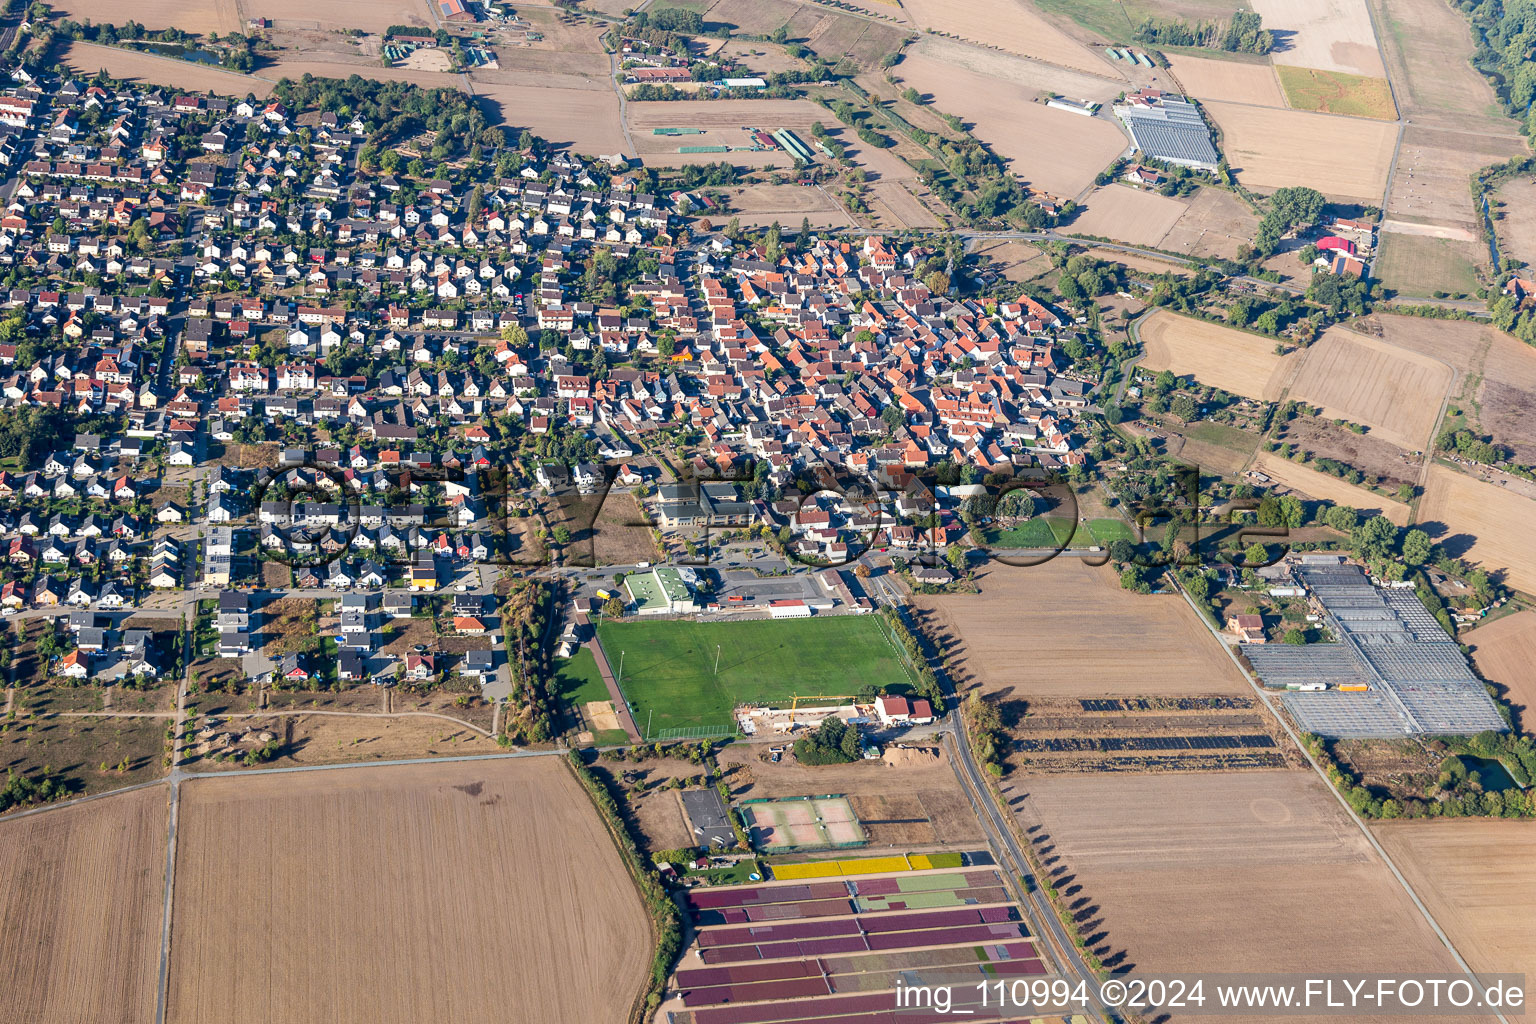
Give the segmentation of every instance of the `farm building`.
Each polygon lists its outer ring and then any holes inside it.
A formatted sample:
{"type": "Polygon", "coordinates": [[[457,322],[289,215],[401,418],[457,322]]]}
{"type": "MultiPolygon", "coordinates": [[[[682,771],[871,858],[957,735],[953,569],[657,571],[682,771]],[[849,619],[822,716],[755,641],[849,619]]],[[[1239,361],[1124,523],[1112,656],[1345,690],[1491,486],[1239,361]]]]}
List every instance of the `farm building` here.
{"type": "Polygon", "coordinates": [[[1198,108],[1184,98],[1149,88],[1126,96],[1124,104],[1114,106],[1114,112],[1131,134],[1134,144],[1145,156],[1196,169],[1214,171],[1219,161],[1208,127],[1198,108]]]}
{"type": "Polygon", "coordinates": [[[787,128],[783,128],[773,133],[773,137],[787,152],[806,163],[810,163],[815,159],[812,152],[794,132],[787,128]]]}
{"type": "Polygon", "coordinates": [[[1461,735],[1509,728],[1481,682],[1469,669],[1464,655],[1411,590],[1376,589],[1357,565],[1305,564],[1298,573],[1336,641],[1303,646],[1242,644],[1240,648],[1267,686],[1288,688],[1282,699],[1302,730],[1329,738],[1396,738],[1415,735],[1461,735]],[[1295,689],[1321,683],[1329,688],[1321,691],[1295,689]]]}
{"type": "Polygon", "coordinates": [[[464,0],[438,0],[438,6],[441,17],[444,21],[465,22],[473,22],[479,20],[464,0]]]}

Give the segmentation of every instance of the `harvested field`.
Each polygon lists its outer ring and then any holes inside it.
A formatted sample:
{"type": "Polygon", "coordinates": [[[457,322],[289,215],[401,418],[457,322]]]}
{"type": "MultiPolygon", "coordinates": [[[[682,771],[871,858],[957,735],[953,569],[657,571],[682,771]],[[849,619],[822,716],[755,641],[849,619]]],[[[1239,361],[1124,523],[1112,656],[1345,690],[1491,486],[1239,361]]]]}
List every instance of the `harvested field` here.
{"type": "Polygon", "coordinates": [[[1474,44],[1468,19],[1452,5],[1438,0],[1370,0],[1382,33],[1380,41],[1402,114],[1415,123],[1466,131],[1493,131],[1516,137],[1519,125],[1505,116],[1488,81],[1470,65],[1474,44]]]}
{"type": "Polygon", "coordinates": [[[1500,241],[1501,255],[1509,255],[1526,263],[1536,258],[1536,213],[1531,206],[1536,199],[1536,178],[1519,177],[1504,183],[1497,192],[1498,201],[1495,226],[1500,241]]]}
{"type": "Polygon", "coordinates": [[[1331,113],[1339,115],[1388,120],[1394,120],[1397,114],[1386,78],[1355,75],[1342,72],[1280,65],[1276,69],[1289,106],[1299,109],[1331,113]]]}
{"type": "Polygon", "coordinates": [[[1528,855],[1536,843],[1536,822],[1491,819],[1383,822],[1373,826],[1374,833],[1475,972],[1521,972],[1536,977],[1536,919],[1521,899],[1511,899],[1511,893],[1529,892],[1536,879],[1536,862],[1528,855]]]}
{"type": "Polygon", "coordinates": [[[1215,188],[1201,188],[1188,204],[1186,213],[1161,241],[1160,248],[1184,253],[1197,257],[1235,258],[1239,247],[1251,241],[1256,233],[1259,219],[1248,205],[1231,192],[1215,188]]]}
{"type": "Polygon", "coordinates": [[[777,764],[770,762],[764,747],[735,745],[721,749],[716,758],[727,773],[736,765],[742,766],[731,779],[732,800],[769,799],[828,794],[844,794],[860,818],[871,847],[909,848],[925,845],[960,845],[981,839],[981,830],[946,755],[911,760],[897,766],[882,760],[839,765],[805,766],[786,758],[777,764]],[[896,795],[905,799],[886,803],[896,795]]]}
{"type": "Polygon", "coordinates": [[[1204,972],[1244,971],[1262,963],[1264,971],[1451,971],[1455,964],[1366,838],[1348,818],[1325,783],[1308,770],[1217,774],[1016,776],[1005,784],[1022,825],[1040,827],[1029,839],[1057,862],[1050,869],[1069,898],[1080,896],[1087,904],[1100,956],[1118,957],[1118,968],[1142,974],[1177,971],[1197,963],[1204,972]],[[1326,917],[1327,942],[1319,943],[1319,914],[1326,917]]]}
{"type": "MultiPolygon", "coordinates": [[[[583,154],[608,155],[629,152],[620,127],[618,97],[609,89],[596,89],[586,85],[564,88],[508,82],[491,76],[505,76],[508,72],[475,72],[471,79],[478,99],[494,105],[496,114],[503,123],[530,130],[557,147],[568,147],[583,154]]],[[[572,83],[582,81],[571,76],[572,83]]]]}
{"type": "Polygon", "coordinates": [[[1527,610],[1506,616],[1462,634],[1461,641],[1470,647],[1474,662],[1483,678],[1502,687],[1504,699],[1514,707],[1520,729],[1528,735],[1536,731],[1536,672],[1532,668],[1536,663],[1536,610],[1527,610]]]}
{"type": "Polygon", "coordinates": [[[1296,355],[1279,356],[1274,353],[1274,343],[1268,339],[1231,328],[1159,310],[1139,321],[1138,332],[1147,354],[1140,365],[1149,370],[1171,370],[1176,376],[1192,376],[1201,383],[1246,397],[1275,402],[1283,391],[1297,361],[1296,355]]]}
{"type": "Polygon", "coordinates": [[[1294,419],[1278,424],[1273,438],[1315,458],[1333,459],[1359,470],[1368,479],[1374,477],[1385,490],[1393,492],[1402,484],[1416,485],[1422,468],[1421,459],[1412,456],[1402,448],[1370,433],[1359,434],[1328,419],[1298,414],[1294,419]]]}
{"type": "Polygon", "coordinates": [[[1281,42],[1272,55],[1274,63],[1384,79],[1386,74],[1365,0],[1251,0],[1252,9],[1260,14],[1265,28],[1274,31],[1281,42]]]}
{"type": "Polygon", "coordinates": [[[499,1019],[529,1024],[623,1019],[643,977],[651,946],[646,920],[615,850],[584,792],[556,757],[405,768],[349,769],[306,775],[194,780],[182,789],[168,1015],[174,1024],[327,1019],[396,1022],[499,1019]],[[368,935],[390,956],[358,956],[350,943],[368,935]],[[601,905],[601,925],[582,910],[601,905]]]}
{"type": "Polygon", "coordinates": [[[1031,5],[1019,0],[905,0],[903,5],[918,26],[924,29],[1056,65],[1107,77],[1122,77],[1111,64],[1052,24],[1031,5]]]}
{"type": "Polygon", "coordinates": [[[818,188],[795,185],[754,184],[722,190],[729,204],[729,214],[716,215],[709,211],[702,212],[713,221],[736,217],[743,227],[762,227],[778,221],[785,230],[797,230],[803,219],[808,219],[813,228],[840,228],[853,226],[853,220],[826,192],[818,188]]]}
{"type": "Polygon", "coordinates": [[[910,228],[941,228],[943,224],[909,189],[910,184],[921,184],[888,180],[875,183],[870,190],[870,206],[886,226],[897,229],[910,228]]]}
{"type": "Polygon", "coordinates": [[[1414,451],[1427,450],[1444,399],[1454,379],[1454,370],[1437,360],[1398,349],[1383,342],[1336,326],[1308,349],[1288,397],[1321,407],[1323,415],[1367,426],[1388,441],[1414,451]]]}
{"type": "Polygon", "coordinates": [[[0,821],[0,871],[7,880],[0,906],[4,954],[0,974],[0,1019],[41,1023],[142,1024],[155,1016],[158,953],[163,916],[168,804],[166,788],[156,786],[78,806],[58,809],[12,821],[0,821]]]}
{"type": "Polygon", "coordinates": [[[1400,295],[1406,297],[1429,297],[1438,292],[1473,295],[1478,287],[1477,267],[1483,262],[1478,258],[1484,250],[1477,242],[1383,230],[1379,236],[1379,251],[1373,266],[1373,275],[1400,295]]]}
{"type": "Polygon", "coordinates": [[[1432,465],[1416,520],[1426,526],[1432,537],[1454,555],[1468,559],[1490,571],[1501,570],[1506,584],[1529,594],[1536,594],[1536,549],[1530,542],[1529,524],[1536,521],[1536,502],[1495,484],[1479,480],[1446,466],[1432,465]]]}
{"type": "Polygon", "coordinates": [[[1478,243],[1480,261],[1487,260],[1487,247],[1479,241],[1478,217],[1468,185],[1479,169],[1527,152],[1521,139],[1423,128],[1415,124],[1405,127],[1388,207],[1386,227],[1400,231],[1419,230],[1434,236],[1478,243]]]}
{"type": "MultiPolygon", "coordinates": [[[[131,19],[147,29],[158,30],[174,27],[191,34],[246,32],[245,17],[253,16],[249,10],[242,16],[239,0],[214,0],[190,5],[180,0],[61,0],[49,6],[58,16],[83,23],[124,25],[131,19]]],[[[259,0],[246,0],[247,8],[259,0]]]]}
{"type": "Polygon", "coordinates": [[[1294,185],[1308,185],[1333,197],[1380,203],[1398,131],[1396,125],[1335,117],[1302,111],[1270,109],[1211,101],[1204,106],[1223,132],[1223,150],[1235,173],[1250,187],[1271,188],[1294,185]]]}
{"type": "Polygon", "coordinates": [[[200,64],[114,47],[74,41],[64,51],[63,62],[81,74],[89,76],[101,69],[118,79],[242,98],[249,94],[264,98],[269,95],[277,77],[258,78],[200,64]]]}
{"type": "MultiPolygon", "coordinates": [[[[238,0],[240,15],[245,19],[263,17],[273,20],[280,27],[313,27],[337,31],[360,29],[366,32],[381,33],[391,25],[417,25],[429,27],[435,24],[422,0],[331,0],[321,7],[296,0],[238,0]]],[[[234,28],[225,31],[245,31],[245,25],[243,19],[234,28]]]]}
{"type": "Polygon", "coordinates": [[[952,67],[919,53],[910,55],[900,66],[902,76],[913,88],[933,98],[934,106],[974,124],[977,137],[990,144],[1018,176],[1041,190],[1071,198],[1092,184],[1094,177],[1126,149],[1125,137],[1109,122],[1048,107],[1042,102],[1034,102],[1034,92],[972,72],[952,67]],[[1039,138],[1052,138],[1053,144],[1046,148],[1037,144],[1039,138]]]}
{"type": "Polygon", "coordinates": [[[1018,85],[1029,95],[1052,93],[1104,103],[1113,100],[1124,87],[1124,81],[1116,72],[1102,71],[1095,73],[1071,71],[1055,65],[938,36],[926,34],[904,52],[903,62],[893,69],[897,78],[905,78],[904,64],[915,56],[938,62],[946,67],[980,74],[997,82],[1018,85]]]}
{"type": "Polygon", "coordinates": [[[941,635],[957,682],[1011,698],[1179,695],[1243,692],[1248,688],[1237,670],[1193,610],[1180,597],[1138,595],[1122,589],[1110,567],[1090,567],[1077,557],[1058,557],[1040,566],[1024,567],[993,563],[980,576],[980,595],[918,595],[913,601],[933,638],[941,635]]]}
{"type": "Polygon", "coordinates": [[[1536,350],[1507,334],[1484,327],[1490,343],[1483,365],[1484,374],[1478,396],[1479,420],[1485,430],[1511,449],[1517,461],[1527,464],[1536,463],[1536,350]]]}
{"type": "Polygon", "coordinates": [[[1081,205],[1081,211],[1068,227],[1070,232],[1109,238],[1128,243],[1158,247],[1162,239],[1187,211],[1187,205],[1182,201],[1120,184],[1112,184],[1094,189],[1081,205]]]}
{"type": "Polygon", "coordinates": [[[1187,94],[1198,99],[1214,99],[1282,108],[1287,104],[1274,68],[1268,64],[1252,64],[1229,60],[1203,58],[1169,53],[1168,57],[1171,70],[1187,94]]]}
{"type": "Polygon", "coordinates": [[[1305,496],[1355,508],[1368,514],[1375,512],[1382,514],[1398,526],[1406,526],[1411,511],[1406,504],[1383,497],[1373,492],[1312,468],[1269,454],[1261,454],[1254,461],[1252,469],[1268,476],[1276,482],[1305,496]]]}

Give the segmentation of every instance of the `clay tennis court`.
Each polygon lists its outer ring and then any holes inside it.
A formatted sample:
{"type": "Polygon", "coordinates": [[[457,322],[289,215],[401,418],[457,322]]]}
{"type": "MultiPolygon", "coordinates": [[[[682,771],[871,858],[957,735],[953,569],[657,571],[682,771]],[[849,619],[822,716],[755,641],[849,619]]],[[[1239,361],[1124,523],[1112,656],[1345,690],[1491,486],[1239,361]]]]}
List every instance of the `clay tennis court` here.
{"type": "Polygon", "coordinates": [[[834,846],[862,845],[866,837],[848,799],[842,796],[821,796],[748,803],[741,806],[742,813],[755,844],[767,852],[834,846]]]}
{"type": "Polygon", "coordinates": [[[1261,336],[1158,309],[1138,323],[1138,332],[1145,349],[1145,356],[1139,365],[1150,370],[1169,370],[1177,376],[1191,376],[1203,384],[1246,397],[1274,402],[1280,395],[1299,358],[1295,353],[1285,356],[1275,355],[1274,342],[1261,336]]]}
{"type": "Polygon", "coordinates": [[[1408,450],[1421,451],[1428,447],[1440,409],[1455,375],[1451,367],[1434,359],[1337,326],[1310,347],[1288,397],[1322,408],[1324,416],[1364,425],[1383,438],[1408,450]]]}
{"type": "Polygon", "coordinates": [[[610,838],[580,785],[556,756],[444,764],[326,770],[299,774],[196,779],[182,785],[168,1019],[173,1024],[203,1024],[323,1020],[413,1024],[423,1021],[501,1020],[526,1024],[624,1020],[641,983],[652,948],[647,921],[610,838]]]}

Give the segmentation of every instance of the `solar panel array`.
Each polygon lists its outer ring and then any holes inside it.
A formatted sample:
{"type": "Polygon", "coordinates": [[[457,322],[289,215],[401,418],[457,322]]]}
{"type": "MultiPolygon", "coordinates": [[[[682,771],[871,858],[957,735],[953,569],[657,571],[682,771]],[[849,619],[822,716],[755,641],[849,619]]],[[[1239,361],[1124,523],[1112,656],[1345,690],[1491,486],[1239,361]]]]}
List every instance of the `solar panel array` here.
{"type": "Polygon", "coordinates": [[[1182,165],[1215,169],[1219,158],[1212,141],[1210,131],[1196,106],[1181,99],[1163,97],[1158,107],[1117,106],[1114,111],[1130,132],[1137,147],[1147,156],[1182,165]]]}
{"type": "Polygon", "coordinates": [[[1331,686],[1368,684],[1370,691],[1288,691],[1282,699],[1302,729],[1326,737],[1349,738],[1391,737],[1420,734],[1464,734],[1508,728],[1501,714],[1455,644],[1410,590],[1377,590],[1359,567],[1344,565],[1305,565],[1298,571],[1301,579],[1321,605],[1339,642],[1299,647],[1243,644],[1241,650],[1267,685],[1280,686],[1321,682],[1331,686]]]}

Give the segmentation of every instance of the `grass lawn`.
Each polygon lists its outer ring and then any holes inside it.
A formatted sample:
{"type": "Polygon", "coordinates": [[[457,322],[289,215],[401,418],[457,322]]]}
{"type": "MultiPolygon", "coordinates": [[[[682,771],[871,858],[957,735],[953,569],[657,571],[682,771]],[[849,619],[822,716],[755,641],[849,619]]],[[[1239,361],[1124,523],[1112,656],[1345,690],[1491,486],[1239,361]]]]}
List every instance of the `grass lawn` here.
{"type": "Polygon", "coordinates": [[[1106,546],[1116,540],[1124,540],[1134,543],[1136,539],[1133,530],[1124,520],[1117,518],[1090,519],[1085,525],[1088,533],[1099,546],[1106,546]]]}
{"type": "MultiPolygon", "coordinates": [[[[1169,14],[1154,0],[1036,0],[1035,6],[1052,15],[1071,20],[1103,37],[1111,43],[1136,43],[1134,36],[1136,27],[1148,17],[1166,18],[1169,14]]],[[[1186,10],[1209,4],[1209,13],[1203,16],[1213,20],[1229,18],[1235,9],[1249,9],[1246,0],[1189,0],[1181,6],[1186,10]]],[[[1219,51],[1208,51],[1213,56],[1227,56],[1219,51]]],[[[1204,57],[1207,50],[1192,51],[1204,57]]]]}
{"type": "Polygon", "coordinates": [[[1239,453],[1250,454],[1255,450],[1262,439],[1257,433],[1228,425],[1204,420],[1195,420],[1177,429],[1188,439],[1224,448],[1239,453]]]}
{"type": "Polygon", "coordinates": [[[985,534],[988,547],[999,550],[1022,549],[1054,549],[1065,545],[1078,548],[1096,545],[1106,545],[1116,539],[1135,540],[1129,525],[1119,518],[1095,518],[1079,524],[1074,532],[1071,519],[1060,517],[1046,516],[1029,519],[1008,530],[990,529],[985,534]]]}
{"type": "Polygon", "coordinates": [[[856,694],[866,685],[903,693],[914,681],[876,616],[830,616],[803,620],[762,620],[728,623],[706,623],[684,620],[601,622],[597,631],[609,661],[616,671],[623,656],[621,687],[634,710],[637,725],[650,738],[674,734],[667,730],[732,730],[731,710],[740,703],[788,703],[791,696],[856,694]],[[714,673],[718,645],[719,671],[714,673]]]}
{"type": "Polygon", "coordinates": [[[1394,232],[1383,232],[1380,237],[1380,249],[1373,269],[1375,275],[1388,287],[1405,296],[1430,297],[1436,292],[1475,295],[1478,283],[1473,261],[1479,251],[1475,243],[1394,232]]]}
{"type": "Polygon", "coordinates": [[[562,701],[575,709],[588,702],[610,700],[609,694],[598,670],[594,656],[588,648],[582,646],[570,659],[557,660],[554,683],[562,701]]]}
{"type": "Polygon", "coordinates": [[[1278,65],[1276,69],[1287,100],[1293,108],[1392,121],[1397,116],[1387,81],[1382,78],[1367,77],[1334,71],[1278,65]]]}

